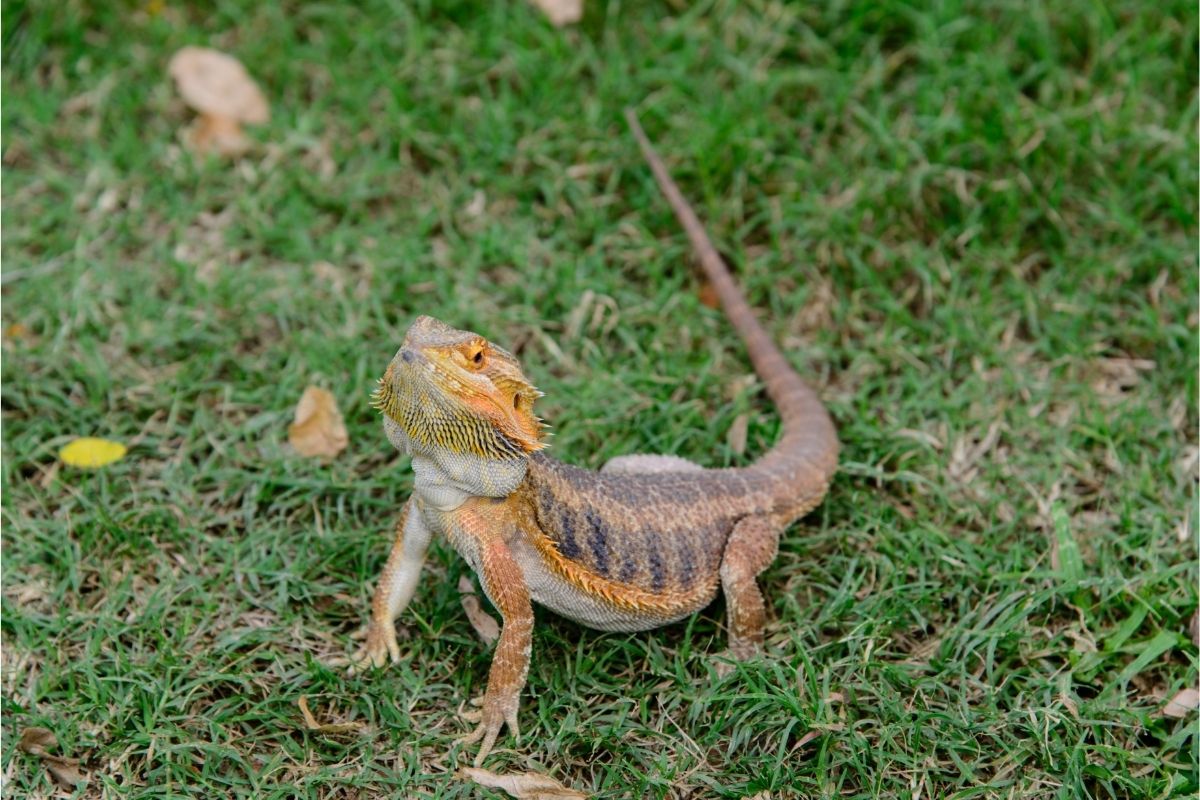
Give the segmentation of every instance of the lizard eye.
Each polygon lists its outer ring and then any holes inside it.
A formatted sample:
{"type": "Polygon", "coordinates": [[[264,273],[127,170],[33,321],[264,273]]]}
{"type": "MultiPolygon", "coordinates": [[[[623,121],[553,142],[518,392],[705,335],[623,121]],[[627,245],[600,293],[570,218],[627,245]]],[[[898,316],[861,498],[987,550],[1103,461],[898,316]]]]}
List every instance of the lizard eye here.
{"type": "Polygon", "coordinates": [[[471,358],[471,360],[476,367],[482,366],[484,359],[484,354],[482,349],[480,349],[475,352],[471,358]]]}

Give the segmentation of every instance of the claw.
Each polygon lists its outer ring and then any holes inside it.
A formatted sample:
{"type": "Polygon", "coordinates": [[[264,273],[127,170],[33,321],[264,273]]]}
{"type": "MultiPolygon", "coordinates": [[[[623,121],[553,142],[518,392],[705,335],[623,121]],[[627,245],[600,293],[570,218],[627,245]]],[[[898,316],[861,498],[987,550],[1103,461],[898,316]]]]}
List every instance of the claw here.
{"type": "Polygon", "coordinates": [[[736,663],[750,661],[763,655],[763,650],[760,644],[749,642],[731,642],[729,647],[718,655],[715,665],[715,670],[718,678],[724,678],[733,672],[736,668],[736,663]]]}
{"type": "Polygon", "coordinates": [[[390,623],[385,624],[372,620],[367,627],[365,644],[354,654],[347,672],[352,675],[383,666],[389,660],[393,665],[400,661],[400,653],[394,624],[390,623]]]}
{"type": "Polygon", "coordinates": [[[470,745],[483,740],[473,762],[475,767],[480,767],[483,761],[492,750],[504,725],[508,725],[515,741],[519,736],[519,728],[517,720],[517,703],[514,699],[509,703],[484,697],[482,717],[478,725],[470,734],[455,740],[454,745],[470,745]]]}

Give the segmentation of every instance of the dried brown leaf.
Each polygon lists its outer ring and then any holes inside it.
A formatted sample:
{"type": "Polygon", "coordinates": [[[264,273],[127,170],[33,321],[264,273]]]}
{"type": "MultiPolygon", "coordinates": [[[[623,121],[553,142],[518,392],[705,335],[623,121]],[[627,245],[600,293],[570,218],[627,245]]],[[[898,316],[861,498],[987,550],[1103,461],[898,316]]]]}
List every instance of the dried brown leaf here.
{"type": "Polygon", "coordinates": [[[748,433],[748,428],[749,418],[747,414],[739,414],[734,420],[729,429],[727,435],[727,444],[733,454],[737,456],[743,455],[746,449],[748,433]]]}
{"type": "Polygon", "coordinates": [[[459,579],[458,588],[461,595],[461,603],[471,625],[483,643],[489,646],[497,641],[500,635],[500,626],[496,619],[483,610],[479,597],[475,592],[474,585],[470,578],[465,575],[459,579]]]}
{"type": "Polygon", "coordinates": [[[17,748],[39,758],[53,779],[65,789],[74,789],[78,783],[87,781],[86,777],[78,768],[79,760],[59,755],[48,754],[47,750],[58,746],[57,738],[49,729],[32,726],[23,730],[17,748]]]}
{"type": "Polygon", "coordinates": [[[23,729],[18,745],[19,749],[30,754],[40,756],[45,754],[47,749],[56,748],[58,744],[56,736],[49,729],[34,726],[23,729]]]}
{"type": "Polygon", "coordinates": [[[29,327],[22,323],[18,322],[9,325],[5,328],[3,338],[6,340],[15,340],[29,337],[30,333],[29,327]]]}
{"type": "Polygon", "coordinates": [[[236,157],[244,154],[250,150],[252,141],[241,128],[239,123],[231,118],[212,115],[201,115],[185,133],[184,142],[192,152],[203,155],[211,153],[228,157],[236,157]]]}
{"type": "Polygon", "coordinates": [[[252,78],[238,60],[224,53],[206,48],[184,47],[173,56],[168,66],[168,71],[185,103],[200,113],[200,117],[186,138],[187,145],[196,153],[216,153],[229,156],[239,155],[249,149],[250,141],[241,130],[241,124],[260,124],[268,122],[270,117],[269,104],[252,78]]]}
{"type": "Polygon", "coordinates": [[[458,777],[471,781],[488,788],[500,789],[518,800],[588,800],[589,795],[563,786],[560,782],[547,776],[532,772],[516,774],[499,774],[480,768],[467,767],[459,770],[458,777]]]}
{"type": "Polygon", "coordinates": [[[554,26],[559,27],[578,22],[583,16],[583,0],[532,0],[533,4],[537,6],[554,26]]]}
{"type": "Polygon", "coordinates": [[[79,760],[77,759],[46,755],[42,757],[43,763],[54,780],[65,789],[75,789],[77,784],[88,781],[87,777],[79,770],[79,760]]]}
{"type": "Polygon", "coordinates": [[[1195,688],[1188,688],[1180,691],[1165,704],[1161,711],[1162,715],[1171,718],[1182,718],[1200,708],[1200,692],[1195,688]]]}
{"type": "Polygon", "coordinates": [[[720,308],[720,300],[712,283],[706,280],[701,285],[698,294],[701,304],[707,307],[715,309],[720,308]]]}
{"type": "Polygon", "coordinates": [[[1188,629],[1194,643],[1198,646],[1200,646],[1200,608],[1193,615],[1189,623],[1189,627],[1188,629]]]}
{"type": "Polygon", "coordinates": [[[353,733],[361,731],[365,726],[363,722],[357,721],[342,723],[319,723],[309,709],[307,697],[302,695],[297,702],[304,720],[305,728],[316,732],[334,734],[353,733]]]}
{"type": "Polygon", "coordinates": [[[296,408],[294,422],[289,426],[288,433],[289,442],[301,455],[309,457],[334,457],[348,445],[348,435],[344,422],[333,395],[325,389],[309,385],[305,390],[296,408]]]}
{"type": "Polygon", "coordinates": [[[268,122],[270,117],[269,104],[242,64],[234,57],[216,50],[189,46],[181,49],[172,56],[167,69],[187,105],[201,113],[231,118],[248,124],[262,124],[268,122]]]}

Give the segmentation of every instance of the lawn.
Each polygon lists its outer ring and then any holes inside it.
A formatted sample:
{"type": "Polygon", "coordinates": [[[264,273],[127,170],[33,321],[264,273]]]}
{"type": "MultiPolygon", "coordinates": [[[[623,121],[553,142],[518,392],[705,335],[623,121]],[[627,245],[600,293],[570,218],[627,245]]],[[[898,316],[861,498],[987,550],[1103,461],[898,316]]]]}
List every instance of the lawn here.
{"type": "Polygon", "coordinates": [[[41,760],[15,747],[24,728],[48,727],[89,778],[82,797],[500,797],[454,776],[472,753],[452,746],[491,660],[464,615],[456,583],[468,570],[447,545],[436,546],[415,601],[402,620],[402,665],[352,678],[329,664],[352,651],[412,473],[385,440],[368,395],[415,315],[430,314],[514,349],[541,390],[555,457],[596,468],[615,454],[666,451],[712,466],[747,464],[771,444],[778,421],[729,325],[703,302],[687,245],[624,126],[621,109],[633,105],[774,336],[826,401],[843,438],[842,467],[823,506],[789,530],[762,584],[769,604],[768,657],[717,678],[725,615],[720,602],[685,623],[638,635],[594,632],[540,610],[519,743],[505,733],[486,767],[545,773],[599,798],[1164,798],[1198,789],[1197,715],[1163,716],[1165,702],[1197,682],[1197,647],[1187,628],[1197,605],[1197,8],[1186,2],[588,2],[582,23],[557,30],[525,2],[152,3],[4,3],[3,41],[3,795],[45,797],[57,791],[41,760]],[[179,134],[190,118],[165,71],[172,52],[194,43],[234,53],[261,83],[274,112],[243,159],[192,158],[179,134]],[[294,406],[309,383],[332,389],[347,419],[350,447],[328,463],[299,457],[286,444],[294,406]],[[58,449],[85,434],[128,443],[125,459],[94,472],[61,465],[58,449]],[[297,703],[303,695],[320,721],[356,723],[349,733],[306,730],[297,703]],[[728,433],[741,416],[749,423],[745,449],[728,433]]]}

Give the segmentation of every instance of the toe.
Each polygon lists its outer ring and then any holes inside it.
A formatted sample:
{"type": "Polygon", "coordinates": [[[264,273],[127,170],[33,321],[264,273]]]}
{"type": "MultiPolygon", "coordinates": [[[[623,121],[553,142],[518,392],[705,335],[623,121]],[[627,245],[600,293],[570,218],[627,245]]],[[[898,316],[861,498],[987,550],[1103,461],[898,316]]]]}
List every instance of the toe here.
{"type": "Polygon", "coordinates": [[[506,714],[505,721],[508,726],[515,743],[518,739],[519,741],[520,733],[517,718],[517,711],[514,709],[506,714]]]}
{"type": "Polygon", "coordinates": [[[474,766],[479,767],[485,758],[491,751],[499,734],[500,725],[489,725],[478,753],[474,761],[474,766]]]}

